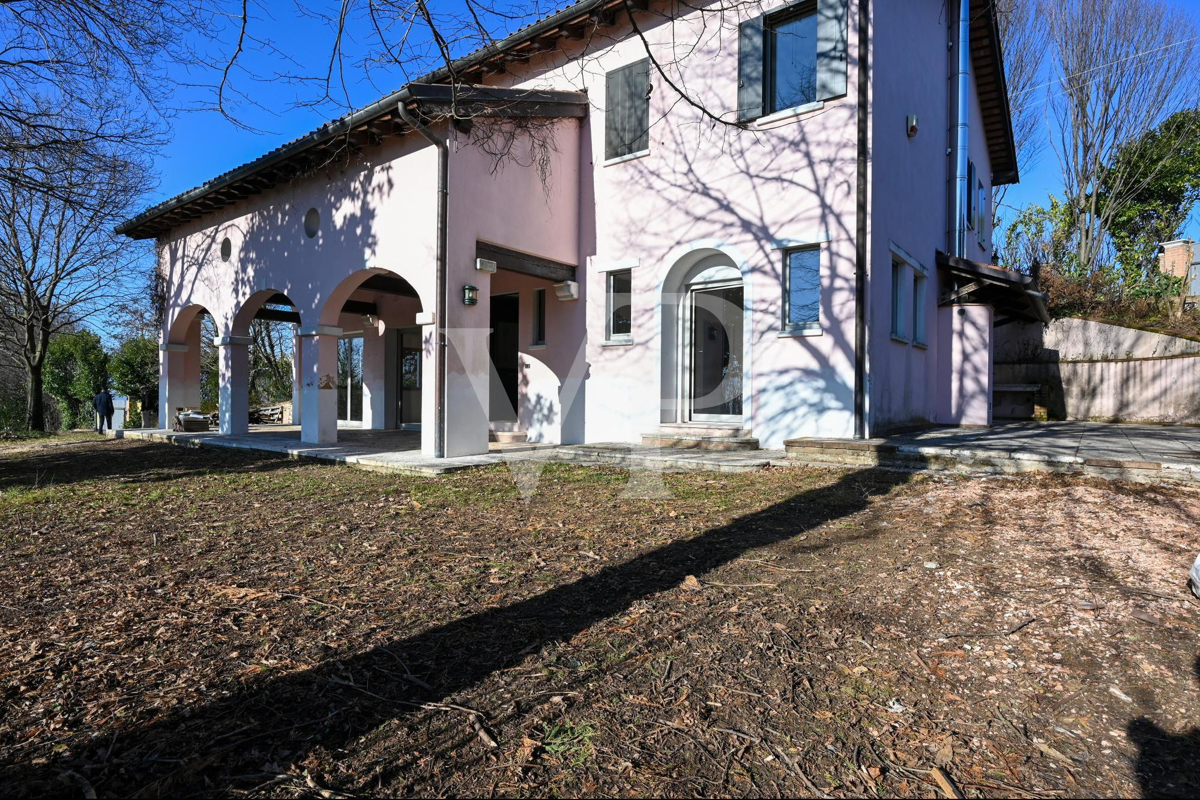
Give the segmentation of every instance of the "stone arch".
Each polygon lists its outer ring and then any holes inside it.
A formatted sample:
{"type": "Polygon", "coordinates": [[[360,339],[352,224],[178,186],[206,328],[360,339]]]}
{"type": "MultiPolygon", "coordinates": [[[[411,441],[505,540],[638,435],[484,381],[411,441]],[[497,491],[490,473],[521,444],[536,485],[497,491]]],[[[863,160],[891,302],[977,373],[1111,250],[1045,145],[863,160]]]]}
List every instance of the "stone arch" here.
{"type": "Polygon", "coordinates": [[[312,313],[314,322],[300,329],[301,341],[302,439],[309,442],[336,442],[338,426],[378,430],[419,426],[422,440],[431,439],[433,414],[435,360],[434,333],[424,309],[431,307],[416,288],[397,271],[378,268],[361,269],[343,278],[312,313]],[[406,391],[404,348],[409,348],[418,367],[416,389],[406,391]],[[417,411],[417,422],[412,422],[412,409],[417,411]]]}
{"type": "Polygon", "coordinates": [[[420,310],[433,308],[432,298],[422,298],[418,290],[398,271],[380,268],[367,268],[353,272],[347,276],[333,289],[320,307],[316,321],[317,325],[338,327],[343,308],[357,294],[371,293],[376,294],[389,294],[400,297],[407,296],[415,299],[420,310]]]}
{"type": "Polygon", "coordinates": [[[169,428],[173,426],[176,413],[182,409],[200,409],[202,402],[202,357],[203,317],[211,314],[205,306],[198,304],[191,304],[179,310],[166,328],[163,343],[160,348],[159,415],[159,427],[169,428]]]}
{"type": "MultiPolygon", "coordinates": [[[[269,288],[254,292],[233,309],[227,335],[218,336],[214,343],[218,348],[219,376],[219,407],[220,429],[223,434],[240,434],[248,432],[250,406],[250,348],[252,344],[251,327],[254,320],[265,317],[273,321],[293,324],[293,328],[286,344],[291,362],[287,368],[292,385],[289,393],[294,405],[296,398],[295,349],[295,328],[301,324],[301,316],[294,303],[286,293],[269,288]]],[[[272,401],[285,399],[272,397],[272,401]]]]}

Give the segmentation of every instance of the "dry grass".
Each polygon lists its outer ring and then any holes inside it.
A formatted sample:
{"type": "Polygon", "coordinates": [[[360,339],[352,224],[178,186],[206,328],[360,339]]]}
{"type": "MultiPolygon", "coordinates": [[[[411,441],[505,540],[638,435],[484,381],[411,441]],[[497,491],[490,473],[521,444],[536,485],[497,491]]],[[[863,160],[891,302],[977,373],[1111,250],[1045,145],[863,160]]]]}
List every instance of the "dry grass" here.
{"type": "Polygon", "coordinates": [[[753,475],[668,475],[672,500],[621,500],[627,474],[619,470],[551,466],[527,505],[504,466],[436,479],[402,478],[239,452],[126,442],[47,442],[0,448],[0,792],[199,796],[404,795],[927,796],[936,792],[931,770],[941,768],[970,796],[1194,795],[1200,787],[1200,616],[1182,581],[1199,545],[1200,491],[1037,476],[1008,479],[929,478],[878,471],[774,470],[753,475]]]}

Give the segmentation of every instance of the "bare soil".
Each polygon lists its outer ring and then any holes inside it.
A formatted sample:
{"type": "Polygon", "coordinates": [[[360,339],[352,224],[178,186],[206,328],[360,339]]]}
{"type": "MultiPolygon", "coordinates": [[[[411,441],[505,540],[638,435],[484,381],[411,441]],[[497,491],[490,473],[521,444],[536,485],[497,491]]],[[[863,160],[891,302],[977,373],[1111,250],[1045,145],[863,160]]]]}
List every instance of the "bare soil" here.
{"type": "Polygon", "coordinates": [[[1200,548],[1200,490],[1045,476],[995,479],[917,476],[880,470],[777,469],[749,475],[667,475],[671,499],[623,500],[628,474],[618,469],[548,466],[527,503],[504,465],[435,479],[398,477],[231,450],[75,439],[0,446],[0,794],[102,796],[934,796],[950,780],[965,796],[1196,796],[1200,789],[1200,605],[1185,589],[1186,570],[1200,548]]]}

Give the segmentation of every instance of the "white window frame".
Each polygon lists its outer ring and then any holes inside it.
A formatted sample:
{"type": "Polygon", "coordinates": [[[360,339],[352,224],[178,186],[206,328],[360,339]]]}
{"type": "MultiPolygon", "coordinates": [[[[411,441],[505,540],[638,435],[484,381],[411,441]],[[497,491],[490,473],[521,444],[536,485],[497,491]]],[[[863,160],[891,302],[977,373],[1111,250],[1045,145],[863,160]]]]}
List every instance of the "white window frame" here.
{"type": "Polygon", "coordinates": [[[967,190],[965,200],[967,206],[964,210],[965,222],[968,229],[974,229],[977,215],[975,190],[974,185],[976,181],[976,170],[973,160],[968,160],[966,180],[967,186],[967,190]]]}
{"type": "MultiPolygon", "coordinates": [[[[911,319],[906,322],[904,338],[897,337],[894,331],[895,327],[894,320],[892,338],[921,347],[927,347],[928,313],[928,286],[929,270],[925,265],[894,242],[888,242],[895,278],[895,267],[899,264],[912,270],[912,280],[908,281],[903,269],[901,269],[901,289],[911,284],[913,295],[906,298],[901,298],[902,307],[911,310],[911,319]],[[908,324],[913,326],[908,330],[908,324]]],[[[896,283],[894,280],[892,292],[893,310],[896,302],[896,283]]]]}
{"type": "Polygon", "coordinates": [[[608,270],[605,274],[606,319],[605,324],[605,344],[612,345],[625,345],[632,344],[632,301],[633,297],[632,284],[632,277],[633,273],[631,268],[608,270]],[[612,329],[613,315],[616,307],[614,304],[613,277],[622,274],[628,274],[630,281],[629,303],[630,307],[630,333],[614,334],[612,329]]]}
{"type": "Polygon", "coordinates": [[[531,347],[541,348],[546,346],[546,288],[536,288],[533,293],[532,334],[531,347]]]}
{"type": "Polygon", "coordinates": [[[890,336],[892,340],[907,344],[910,342],[908,327],[907,308],[905,289],[907,284],[908,266],[903,260],[893,256],[891,260],[891,313],[890,336]]]}
{"type": "Polygon", "coordinates": [[[912,294],[912,345],[919,347],[927,347],[927,329],[928,319],[927,310],[928,278],[925,273],[913,268],[912,294]]]}
{"type": "Polygon", "coordinates": [[[978,241],[980,246],[986,249],[985,233],[986,217],[985,204],[987,201],[987,194],[983,183],[976,173],[975,227],[978,241]]]}
{"type": "Polygon", "coordinates": [[[823,250],[819,242],[782,247],[783,259],[781,336],[806,336],[821,335],[821,265],[823,250]],[[803,250],[811,250],[817,252],[817,320],[793,324],[790,320],[791,290],[790,292],[791,276],[790,259],[792,254],[803,250]]]}

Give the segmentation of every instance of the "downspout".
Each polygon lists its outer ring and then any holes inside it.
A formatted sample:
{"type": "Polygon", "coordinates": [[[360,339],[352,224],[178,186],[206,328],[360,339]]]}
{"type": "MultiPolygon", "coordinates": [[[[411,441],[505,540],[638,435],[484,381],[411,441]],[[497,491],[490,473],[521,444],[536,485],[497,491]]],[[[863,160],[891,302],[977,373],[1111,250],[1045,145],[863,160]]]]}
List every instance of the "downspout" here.
{"type": "Polygon", "coordinates": [[[866,311],[868,247],[868,207],[869,119],[868,115],[869,85],[869,0],[858,0],[857,44],[858,61],[857,84],[857,134],[855,280],[855,365],[854,388],[854,438],[863,439],[867,437],[866,403],[867,355],[867,316],[866,311]]]}
{"type": "Polygon", "coordinates": [[[434,458],[445,457],[445,438],[446,422],[445,403],[447,370],[445,362],[448,354],[445,329],[446,323],[447,241],[448,177],[449,146],[445,141],[436,136],[407,110],[407,104],[412,98],[406,88],[398,94],[397,115],[408,125],[433,144],[438,150],[438,193],[435,292],[435,336],[437,351],[435,362],[435,405],[434,458]]]}
{"type": "Polygon", "coordinates": [[[954,255],[966,258],[966,219],[968,192],[972,190],[967,184],[968,179],[970,60],[970,9],[969,0],[960,0],[958,31],[957,113],[956,130],[957,134],[956,149],[955,224],[954,255]]]}

